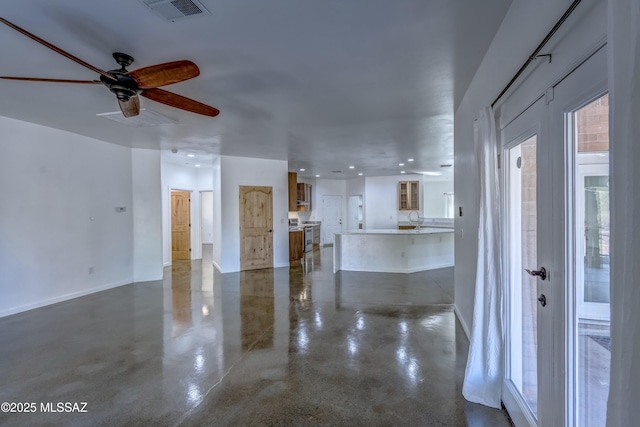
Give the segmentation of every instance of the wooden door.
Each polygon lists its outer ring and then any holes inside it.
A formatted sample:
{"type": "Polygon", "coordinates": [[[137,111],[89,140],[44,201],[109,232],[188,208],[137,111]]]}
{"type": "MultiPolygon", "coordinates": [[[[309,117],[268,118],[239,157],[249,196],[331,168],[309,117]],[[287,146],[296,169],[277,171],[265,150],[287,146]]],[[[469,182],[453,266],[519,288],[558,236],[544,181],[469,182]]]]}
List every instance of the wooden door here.
{"type": "Polygon", "coordinates": [[[272,187],[240,186],[240,270],[250,270],[273,267],[273,234],[272,211],[272,187]]]}
{"type": "Polygon", "coordinates": [[[186,191],[171,191],[171,218],[172,260],[190,260],[190,254],[190,193],[186,191]]]}

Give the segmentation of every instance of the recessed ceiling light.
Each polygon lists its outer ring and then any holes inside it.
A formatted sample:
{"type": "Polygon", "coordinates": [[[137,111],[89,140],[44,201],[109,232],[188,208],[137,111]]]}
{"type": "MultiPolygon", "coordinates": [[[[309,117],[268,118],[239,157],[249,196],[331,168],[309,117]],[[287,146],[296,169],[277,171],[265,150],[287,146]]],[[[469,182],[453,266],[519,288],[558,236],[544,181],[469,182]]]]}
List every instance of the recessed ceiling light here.
{"type": "Polygon", "coordinates": [[[408,162],[412,162],[415,160],[413,158],[409,158],[408,161],[408,162]]]}
{"type": "Polygon", "coordinates": [[[356,167],[352,165],[348,167],[350,168],[348,169],[353,169],[356,167]]]}
{"type": "Polygon", "coordinates": [[[405,165],[404,163],[399,163],[398,167],[399,166],[401,166],[401,167],[405,165]]]}
{"type": "Polygon", "coordinates": [[[200,164],[196,164],[195,167],[200,167],[200,164]]]}
{"type": "Polygon", "coordinates": [[[434,172],[429,171],[425,172],[421,172],[422,174],[430,176],[437,176],[441,175],[441,172],[434,172]]]}
{"type": "Polygon", "coordinates": [[[359,172],[358,175],[361,176],[364,174],[361,172],[359,172]]]}
{"type": "Polygon", "coordinates": [[[318,178],[321,176],[318,174],[316,174],[315,177],[318,178]]]}
{"type": "Polygon", "coordinates": [[[303,172],[306,170],[304,168],[300,168],[299,171],[303,172]]]}
{"type": "Polygon", "coordinates": [[[402,174],[405,174],[406,172],[404,170],[399,172],[402,174]]]}
{"type": "Polygon", "coordinates": [[[193,154],[187,154],[187,157],[191,157],[192,158],[196,156],[193,154]]]}

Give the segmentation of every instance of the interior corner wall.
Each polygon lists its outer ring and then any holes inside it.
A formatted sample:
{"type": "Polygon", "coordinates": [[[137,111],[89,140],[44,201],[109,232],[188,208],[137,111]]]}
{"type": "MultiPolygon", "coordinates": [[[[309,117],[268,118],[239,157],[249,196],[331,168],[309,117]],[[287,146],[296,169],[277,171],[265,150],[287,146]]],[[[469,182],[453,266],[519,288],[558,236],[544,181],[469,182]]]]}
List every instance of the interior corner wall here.
{"type": "Polygon", "coordinates": [[[239,197],[239,186],[272,186],[273,204],[273,255],[274,267],[289,267],[288,202],[288,162],[279,160],[273,160],[227,156],[220,156],[220,171],[221,199],[219,205],[221,209],[221,236],[219,258],[215,258],[216,250],[214,243],[214,259],[223,273],[235,272],[240,271],[239,197]]]}
{"type": "Polygon", "coordinates": [[[445,193],[453,193],[454,189],[453,181],[435,181],[425,175],[422,185],[423,185],[423,209],[423,216],[426,218],[446,218],[446,200],[445,193]]]}
{"type": "Polygon", "coordinates": [[[221,173],[221,160],[218,156],[215,160],[214,158],[211,180],[212,185],[213,221],[213,243],[212,252],[213,264],[218,270],[222,272],[222,196],[221,173]]]}
{"type": "Polygon", "coordinates": [[[3,198],[0,207],[0,317],[133,282],[133,210],[131,152],[128,148],[59,130],[3,117],[0,117],[0,186],[3,198]],[[125,212],[117,211],[115,207],[126,207],[125,212]]]}
{"type": "MultiPolygon", "coordinates": [[[[454,121],[454,154],[455,158],[454,181],[455,231],[455,305],[463,323],[470,327],[472,322],[477,256],[479,210],[478,199],[478,171],[473,138],[473,123],[482,108],[490,105],[535,48],[571,4],[571,0],[542,0],[534,2],[514,1],[508,11],[455,114],[454,121]],[[463,215],[459,216],[458,207],[463,209],[463,215]]],[[[553,64],[539,63],[529,69],[507,96],[515,89],[524,95],[520,103],[524,105],[526,99],[538,97],[555,79],[563,77],[556,72],[567,69],[570,63],[577,63],[578,56],[583,55],[582,44],[588,44],[593,41],[573,37],[573,45],[564,45],[553,58],[553,64]]],[[[581,15],[585,9],[607,6],[598,0],[586,0],[579,5],[574,14],[581,15]]],[[[606,33],[606,16],[603,22],[598,22],[593,29],[596,39],[603,26],[606,33]]],[[[574,30],[567,22],[559,33],[574,30]]]]}
{"type": "Polygon", "coordinates": [[[163,276],[162,231],[162,199],[161,176],[161,155],[159,150],[132,149],[131,159],[133,204],[133,278],[135,282],[161,280],[163,276]]]}

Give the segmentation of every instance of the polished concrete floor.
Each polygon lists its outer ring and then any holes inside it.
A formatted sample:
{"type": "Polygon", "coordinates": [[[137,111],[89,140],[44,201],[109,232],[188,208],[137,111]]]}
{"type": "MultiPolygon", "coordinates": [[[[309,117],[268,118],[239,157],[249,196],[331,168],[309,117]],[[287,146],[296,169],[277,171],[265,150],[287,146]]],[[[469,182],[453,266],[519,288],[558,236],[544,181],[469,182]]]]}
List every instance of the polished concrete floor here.
{"type": "Polygon", "coordinates": [[[509,427],[506,413],[467,402],[460,396],[468,343],[452,309],[453,269],[444,269],[412,274],[332,273],[331,247],[311,253],[304,261],[289,268],[219,275],[206,260],[180,262],[165,271],[165,280],[125,286],[0,319],[0,402],[36,403],[36,413],[0,413],[0,426],[73,425],[129,426],[134,425],[183,425],[248,426],[255,425],[436,426],[509,427]],[[62,402],[86,403],[86,413],[42,412],[41,404],[62,402]]]}

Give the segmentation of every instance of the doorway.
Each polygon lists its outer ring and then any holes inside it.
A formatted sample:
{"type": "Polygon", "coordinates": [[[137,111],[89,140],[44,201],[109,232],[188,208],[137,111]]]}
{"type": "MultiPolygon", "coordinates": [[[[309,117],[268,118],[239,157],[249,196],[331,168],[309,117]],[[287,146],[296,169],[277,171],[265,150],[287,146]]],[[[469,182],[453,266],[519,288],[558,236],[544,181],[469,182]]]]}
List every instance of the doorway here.
{"type": "Polygon", "coordinates": [[[323,218],[322,222],[323,238],[323,245],[333,245],[334,234],[338,232],[342,231],[342,196],[336,195],[323,195],[322,199],[323,207],[323,218]]]}
{"type": "Polygon", "coordinates": [[[273,228],[272,187],[246,186],[239,186],[240,198],[240,270],[252,270],[273,267],[273,228]]]}
{"type": "Polygon", "coordinates": [[[606,49],[601,48],[543,96],[500,130],[503,159],[503,210],[505,214],[504,243],[504,270],[506,301],[506,330],[505,379],[503,385],[503,400],[517,427],[550,426],[597,426],[605,424],[610,362],[609,305],[609,281],[608,116],[606,49]]]}
{"type": "Polygon", "coordinates": [[[190,213],[190,192],[186,191],[179,191],[171,190],[171,238],[172,260],[191,260],[190,235],[191,228],[190,213]]]}

